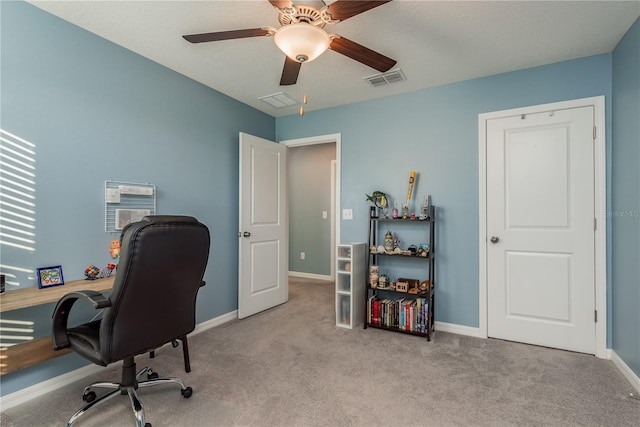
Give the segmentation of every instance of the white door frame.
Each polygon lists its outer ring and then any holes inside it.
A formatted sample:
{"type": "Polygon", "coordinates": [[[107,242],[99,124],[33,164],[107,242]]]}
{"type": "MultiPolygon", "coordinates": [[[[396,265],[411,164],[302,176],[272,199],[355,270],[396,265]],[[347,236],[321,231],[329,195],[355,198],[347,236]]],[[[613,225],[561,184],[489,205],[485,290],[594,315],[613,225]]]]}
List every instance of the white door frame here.
{"type": "MultiPolygon", "coordinates": [[[[330,203],[330,243],[331,247],[330,251],[331,269],[331,281],[336,281],[336,248],[337,244],[336,239],[336,195],[337,191],[336,182],[337,164],[336,160],[332,160],[330,163],[331,174],[330,191],[331,202],[330,203]]],[[[336,146],[336,153],[337,151],[337,144],[336,146]]]]}
{"type": "Polygon", "coordinates": [[[335,180],[333,188],[335,188],[333,204],[333,212],[332,221],[335,231],[331,237],[331,281],[335,280],[335,248],[338,242],[341,242],[340,237],[340,231],[341,229],[339,211],[340,213],[341,185],[341,133],[331,134],[302,138],[279,141],[279,143],[292,147],[296,147],[308,145],[331,143],[335,143],[336,154],[335,167],[335,180]]]}
{"type": "Polygon", "coordinates": [[[595,139],[594,144],[594,160],[595,218],[597,226],[595,232],[595,306],[597,313],[596,333],[595,342],[596,346],[595,355],[600,358],[609,358],[606,346],[607,321],[606,302],[607,287],[606,264],[606,148],[605,115],[605,96],[594,97],[479,114],[479,259],[479,337],[488,338],[487,283],[487,232],[486,228],[487,218],[486,188],[487,184],[486,172],[487,154],[486,127],[488,120],[517,115],[533,114],[589,106],[594,106],[595,139]]]}

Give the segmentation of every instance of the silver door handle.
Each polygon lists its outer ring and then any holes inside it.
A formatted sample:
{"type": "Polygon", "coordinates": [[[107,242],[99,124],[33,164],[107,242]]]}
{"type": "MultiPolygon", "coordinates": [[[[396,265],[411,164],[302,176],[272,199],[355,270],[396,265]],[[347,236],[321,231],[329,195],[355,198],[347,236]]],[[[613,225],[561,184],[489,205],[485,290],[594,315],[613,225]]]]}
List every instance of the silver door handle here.
{"type": "Polygon", "coordinates": [[[492,236],[490,239],[491,243],[492,243],[496,244],[495,243],[499,242],[500,238],[496,236],[492,236]]]}
{"type": "Polygon", "coordinates": [[[247,231],[243,232],[243,237],[250,237],[251,235],[251,233],[249,232],[245,232],[247,231]]]}

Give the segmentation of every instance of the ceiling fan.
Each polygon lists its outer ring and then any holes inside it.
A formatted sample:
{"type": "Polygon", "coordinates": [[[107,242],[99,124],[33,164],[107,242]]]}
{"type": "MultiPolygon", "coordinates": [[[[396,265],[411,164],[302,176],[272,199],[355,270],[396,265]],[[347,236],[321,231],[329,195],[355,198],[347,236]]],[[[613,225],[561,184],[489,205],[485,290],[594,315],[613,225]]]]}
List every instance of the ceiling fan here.
{"type": "Polygon", "coordinates": [[[387,3],[392,0],[366,1],[339,0],[319,8],[300,4],[295,4],[290,0],[268,0],[279,13],[280,28],[268,27],[225,31],[188,35],[183,35],[184,39],[192,43],[197,43],[263,36],[273,36],[276,44],[286,55],[280,85],[291,85],[296,84],[302,63],[311,61],[328,49],[332,50],[382,72],[386,72],[395,65],[396,61],[350,40],[335,34],[329,34],[324,28],[326,24],[333,25],[364,12],[387,3]]]}

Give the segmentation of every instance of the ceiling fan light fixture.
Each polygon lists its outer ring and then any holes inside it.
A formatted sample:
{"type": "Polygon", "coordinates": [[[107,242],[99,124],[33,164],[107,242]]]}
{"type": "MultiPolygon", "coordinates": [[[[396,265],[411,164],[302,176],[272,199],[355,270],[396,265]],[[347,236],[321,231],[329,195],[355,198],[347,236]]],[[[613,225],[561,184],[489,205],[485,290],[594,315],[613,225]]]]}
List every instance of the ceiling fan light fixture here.
{"type": "Polygon", "coordinates": [[[274,41],[277,47],[290,58],[298,62],[310,62],[319,56],[327,50],[331,42],[331,38],[329,34],[322,29],[308,23],[302,22],[297,23],[284,26],[278,29],[274,36],[274,41]]]}

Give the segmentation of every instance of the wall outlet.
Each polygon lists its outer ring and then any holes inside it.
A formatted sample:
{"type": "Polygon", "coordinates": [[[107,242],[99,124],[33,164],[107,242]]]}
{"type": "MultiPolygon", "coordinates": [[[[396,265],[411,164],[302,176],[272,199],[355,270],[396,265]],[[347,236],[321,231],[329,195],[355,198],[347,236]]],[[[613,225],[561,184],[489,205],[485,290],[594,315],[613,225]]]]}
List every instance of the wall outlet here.
{"type": "Polygon", "coordinates": [[[322,213],[322,217],[323,219],[327,219],[328,215],[327,211],[323,211],[322,213]]]}
{"type": "Polygon", "coordinates": [[[343,209],[342,212],[342,219],[345,220],[352,220],[353,218],[353,213],[352,209],[343,209]]]}
{"type": "Polygon", "coordinates": [[[305,252],[301,252],[300,254],[300,258],[301,260],[305,260],[306,255],[305,252]]]}

